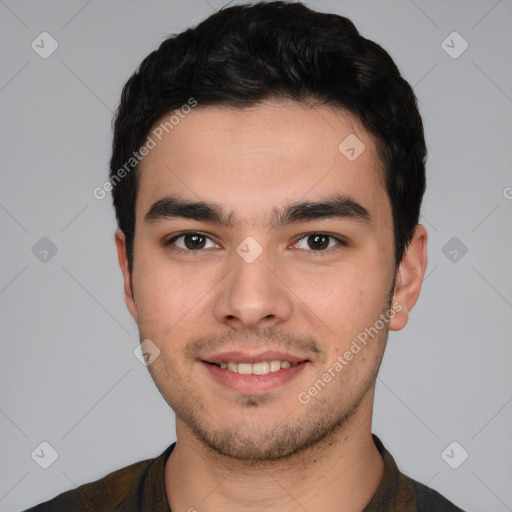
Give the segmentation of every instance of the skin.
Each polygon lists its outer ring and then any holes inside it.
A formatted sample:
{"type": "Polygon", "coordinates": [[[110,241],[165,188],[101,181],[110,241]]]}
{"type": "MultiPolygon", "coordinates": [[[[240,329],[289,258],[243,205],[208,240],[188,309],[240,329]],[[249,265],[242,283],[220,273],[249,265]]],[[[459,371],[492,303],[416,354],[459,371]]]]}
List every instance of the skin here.
{"type": "Polygon", "coordinates": [[[137,199],[133,274],[129,273],[123,232],[115,233],[127,307],[138,325],[141,340],[150,339],[161,353],[148,368],[161,394],[176,412],[177,443],[165,467],[166,490],[172,510],[225,511],[254,510],[361,511],[370,501],[382,478],[383,461],[370,436],[375,382],[389,330],[402,330],[419,295],[427,263],[425,229],[419,224],[396,274],[391,210],[374,141],[354,116],[333,107],[309,107],[289,101],[265,102],[251,108],[195,107],[142,161],[137,199]],[[235,349],[250,350],[279,349],[301,355],[310,360],[297,377],[273,390],[259,393],[237,392],[213,380],[201,359],[216,352],[235,349]],[[367,209],[372,219],[368,224],[352,219],[321,219],[275,228],[270,221],[272,210],[300,200],[318,201],[335,192],[349,196],[367,209]],[[145,225],[144,217],[154,202],[171,193],[185,199],[217,202],[238,219],[232,228],[178,217],[145,225]],[[402,308],[379,332],[317,395],[304,405],[296,397],[309,389],[350,347],[357,335],[372,325],[394,304],[402,308]],[[164,242],[186,230],[207,234],[204,249],[186,252],[183,237],[167,247],[164,242]],[[367,147],[355,161],[349,161],[337,148],[349,134],[355,134],[367,147]],[[250,235],[262,247],[262,253],[249,264],[235,250],[250,235]],[[308,242],[308,234],[320,232],[345,238],[347,246],[332,240],[323,252],[308,242]]]}

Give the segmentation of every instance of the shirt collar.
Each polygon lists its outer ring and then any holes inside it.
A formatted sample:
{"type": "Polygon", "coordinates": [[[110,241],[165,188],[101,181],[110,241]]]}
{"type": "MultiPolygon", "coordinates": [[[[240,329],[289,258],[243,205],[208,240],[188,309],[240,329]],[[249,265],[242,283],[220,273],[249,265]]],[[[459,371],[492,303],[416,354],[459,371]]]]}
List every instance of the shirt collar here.
{"type": "MultiPolygon", "coordinates": [[[[383,476],[375,494],[363,512],[381,512],[385,510],[391,512],[404,509],[414,511],[416,507],[415,501],[411,494],[410,485],[406,478],[399,470],[393,458],[376,435],[372,434],[373,441],[382,457],[384,464],[383,476]]],[[[160,455],[148,467],[141,483],[139,510],[146,512],[172,512],[169,506],[165,483],[165,465],[169,456],[175,447],[175,441],[160,455]]]]}

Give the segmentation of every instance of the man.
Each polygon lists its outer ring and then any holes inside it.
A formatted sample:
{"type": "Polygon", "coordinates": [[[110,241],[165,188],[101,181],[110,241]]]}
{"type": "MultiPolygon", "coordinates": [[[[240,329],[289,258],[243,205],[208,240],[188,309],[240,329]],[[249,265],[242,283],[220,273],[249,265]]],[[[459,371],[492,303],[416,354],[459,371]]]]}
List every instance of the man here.
{"type": "Polygon", "coordinates": [[[461,511],[438,493],[400,473],[392,457],[371,430],[375,382],[389,331],[403,329],[418,298],[427,263],[427,232],[418,222],[425,181],[425,146],[422,123],[413,92],[384,49],[361,36],[348,18],[315,12],[298,3],[273,2],[224,8],[194,28],[170,38],[146,58],[124,88],[116,118],[109,187],[112,192],[119,228],[115,236],[127,307],[137,323],[148,368],[162,396],[175,411],[177,440],[156,459],[140,462],[61,495],[30,510],[262,511],[461,511]]]}

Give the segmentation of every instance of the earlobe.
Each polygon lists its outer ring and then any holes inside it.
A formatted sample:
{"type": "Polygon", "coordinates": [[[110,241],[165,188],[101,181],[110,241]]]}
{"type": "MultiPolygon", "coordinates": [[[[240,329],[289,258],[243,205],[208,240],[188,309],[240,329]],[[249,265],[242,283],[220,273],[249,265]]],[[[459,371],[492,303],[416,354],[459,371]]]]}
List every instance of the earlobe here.
{"type": "Polygon", "coordinates": [[[122,272],[124,285],[124,296],[126,305],[130,313],[137,323],[138,320],[138,311],[133,294],[132,277],[129,268],[128,259],[126,249],[126,239],[123,231],[117,230],[115,234],[115,240],[117,251],[119,264],[122,272]]]}
{"type": "Polygon", "coordinates": [[[409,313],[412,309],[418,300],[427,265],[427,232],[424,226],[418,224],[415,228],[412,239],[405,252],[398,270],[392,304],[397,304],[394,308],[396,312],[395,316],[390,322],[389,329],[395,331],[403,329],[408,321],[409,313]]]}

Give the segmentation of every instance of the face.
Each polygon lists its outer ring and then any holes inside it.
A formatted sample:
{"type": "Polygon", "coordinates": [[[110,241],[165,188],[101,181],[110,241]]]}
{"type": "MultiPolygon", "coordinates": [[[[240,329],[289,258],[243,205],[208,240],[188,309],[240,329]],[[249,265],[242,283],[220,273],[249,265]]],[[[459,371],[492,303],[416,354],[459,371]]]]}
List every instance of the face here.
{"type": "Polygon", "coordinates": [[[347,423],[364,404],[370,416],[373,387],[389,329],[401,328],[413,294],[404,283],[392,295],[395,276],[392,215],[374,142],[355,117],[330,107],[309,108],[289,101],[241,109],[199,106],[186,115],[145,157],[139,168],[133,274],[128,273],[122,232],[117,235],[119,256],[124,275],[127,305],[138,324],[141,340],[148,340],[161,352],[148,368],[160,392],[176,413],[178,432],[187,431],[217,453],[241,459],[265,460],[285,457],[314,445],[347,423]],[[339,145],[350,135],[352,144],[339,145]]]}

